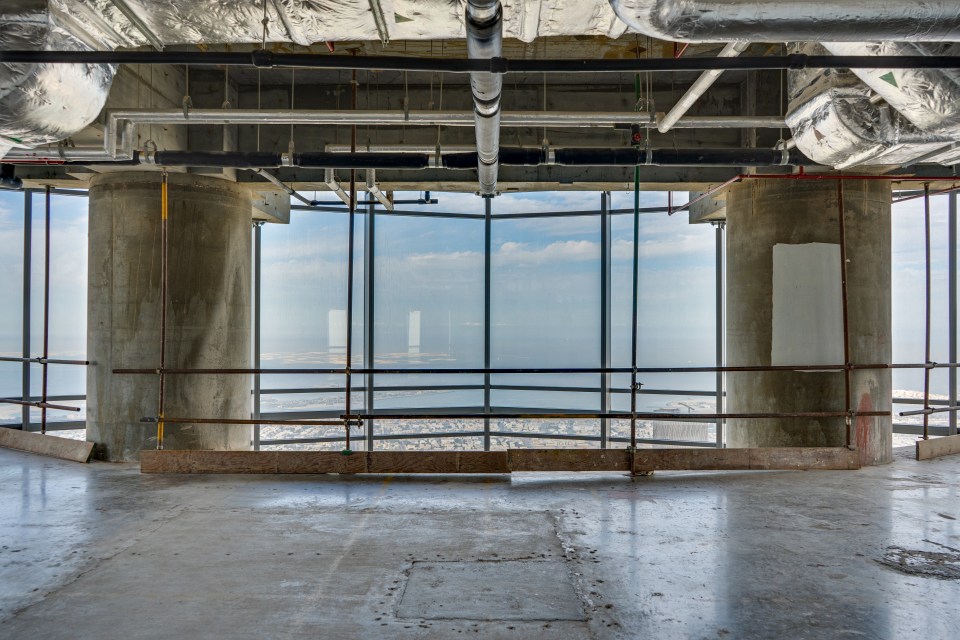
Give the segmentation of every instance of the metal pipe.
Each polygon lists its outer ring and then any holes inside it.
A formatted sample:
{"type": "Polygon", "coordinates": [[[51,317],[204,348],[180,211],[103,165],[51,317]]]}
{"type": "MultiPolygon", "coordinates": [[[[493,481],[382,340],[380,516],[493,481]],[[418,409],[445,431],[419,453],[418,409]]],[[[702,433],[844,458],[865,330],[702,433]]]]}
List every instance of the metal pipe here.
{"type": "MultiPolygon", "coordinates": [[[[929,183],[924,183],[924,219],[925,241],[925,362],[931,363],[931,307],[932,303],[931,288],[931,223],[929,189],[929,183]]],[[[929,400],[930,378],[931,368],[924,368],[924,410],[930,410],[929,400]]],[[[923,439],[927,440],[929,436],[929,413],[923,413],[923,439]]]]}
{"type": "MultiPolygon", "coordinates": [[[[484,72],[498,75],[520,73],[625,73],[699,71],[714,69],[748,71],[790,69],[862,69],[881,68],[900,69],[931,68],[960,69],[960,59],[952,56],[847,56],[811,55],[799,53],[780,56],[757,56],[733,58],[689,58],[557,59],[510,59],[499,57],[487,59],[423,58],[400,56],[365,56],[319,55],[312,53],[287,53],[258,49],[249,52],[183,51],[54,51],[10,50],[0,51],[0,64],[82,63],[91,64],[196,65],[252,67],[258,68],[293,67],[318,69],[408,71],[467,74],[484,72]]],[[[757,41],[755,32],[742,37],[730,31],[726,37],[714,37],[711,41],[747,39],[757,41]]],[[[854,27],[848,32],[861,39],[865,36],[854,27]]],[[[912,5],[900,2],[908,10],[912,5]]],[[[945,19],[942,24],[952,24],[945,19]]]]}
{"type": "MultiPolygon", "coordinates": [[[[832,364],[812,365],[705,366],[695,367],[637,367],[637,373],[698,373],[729,372],[821,371],[841,371],[847,368],[854,370],[943,369],[960,368],[960,363],[872,363],[866,364],[836,365],[832,364]]],[[[352,373],[359,374],[405,375],[410,374],[433,375],[482,375],[488,373],[492,375],[536,374],[597,374],[601,373],[628,374],[634,371],[632,367],[502,368],[474,368],[452,369],[404,368],[375,368],[353,368],[352,373]]],[[[163,369],[151,368],[119,368],[111,370],[114,374],[123,375],[230,375],[267,374],[290,375],[342,375],[347,371],[343,368],[290,369],[282,368],[234,368],[230,369],[178,368],[163,369]]]]}
{"type": "Polygon", "coordinates": [[[631,292],[632,304],[631,339],[631,361],[630,432],[630,449],[636,449],[637,395],[639,384],[637,379],[638,371],[638,318],[639,308],[638,304],[639,290],[639,196],[640,174],[638,165],[634,170],[634,204],[633,227],[632,284],[631,292]]]}
{"type": "MultiPolygon", "coordinates": [[[[375,366],[376,308],[376,289],[375,285],[376,265],[376,221],[377,217],[375,206],[372,202],[367,204],[367,214],[364,220],[364,342],[363,358],[365,367],[371,368],[375,366]]],[[[367,373],[365,377],[364,393],[365,397],[364,407],[368,413],[375,411],[375,375],[367,373]]],[[[375,424],[373,420],[368,420],[365,425],[366,435],[366,451],[373,450],[375,424]]]]}
{"type": "MultiPolygon", "coordinates": [[[[471,90],[473,95],[478,177],[481,195],[494,195],[496,191],[500,134],[500,99],[502,91],[502,75],[487,72],[475,72],[470,74],[471,90]]],[[[465,11],[466,40],[468,57],[472,60],[501,58],[502,53],[502,8],[499,0],[468,0],[465,11]]]]}
{"type": "Polygon", "coordinates": [[[165,384],[165,356],[167,313],[168,282],[168,176],[165,170],[162,175],[161,192],[161,269],[160,305],[159,358],[160,365],[159,370],[158,393],[157,450],[163,450],[164,428],[165,384]]]}
{"type": "Polygon", "coordinates": [[[29,362],[31,350],[31,284],[32,262],[32,193],[24,193],[23,261],[22,266],[23,275],[22,284],[22,347],[21,391],[23,406],[21,414],[21,430],[29,431],[31,424],[31,418],[29,405],[31,394],[31,374],[29,362]]]}
{"type": "Polygon", "coordinates": [[[44,274],[43,307],[42,367],[41,402],[41,434],[46,434],[48,388],[48,363],[47,359],[49,355],[49,322],[50,280],[51,212],[51,197],[50,184],[45,187],[45,224],[44,247],[44,274]]]}
{"type": "MultiPolygon", "coordinates": [[[[254,241],[254,290],[253,294],[254,302],[253,331],[253,360],[255,368],[260,368],[261,362],[261,324],[262,314],[261,297],[262,287],[262,233],[263,221],[254,221],[253,225],[254,241]]],[[[261,417],[261,378],[260,374],[253,374],[253,404],[252,418],[258,421],[261,417]]],[[[254,426],[253,433],[253,450],[260,450],[261,427],[259,423],[254,426]]]]}
{"type": "MultiPolygon", "coordinates": [[[[957,252],[957,195],[955,191],[950,193],[948,200],[949,204],[948,215],[948,334],[949,359],[956,362],[958,347],[958,329],[957,325],[958,313],[957,286],[957,269],[958,265],[957,252]]],[[[949,386],[949,404],[952,406],[957,404],[957,373],[956,369],[950,369],[948,382],[949,386]]],[[[950,412],[949,423],[951,433],[958,433],[956,413],[950,412]]]]}
{"type": "Polygon", "coordinates": [[[960,41],[960,6],[954,0],[926,0],[922,2],[904,2],[900,0],[875,0],[853,3],[847,2],[799,0],[736,0],[610,0],[610,5],[619,18],[637,32],[663,40],[697,43],[704,42],[719,42],[747,39],[762,42],[811,41],[914,41],[945,42],[960,41]]]}
{"type": "MultiPolygon", "coordinates": [[[[716,81],[722,74],[723,70],[709,70],[703,72],[701,76],[690,86],[684,95],[663,119],[658,122],[658,130],[662,133],[667,133],[674,125],[716,81]]],[[[749,47],[750,42],[746,40],[736,40],[727,44],[717,56],[721,58],[737,57],[749,47]]]]}
{"type": "Polygon", "coordinates": [[[376,180],[375,169],[368,169],[366,173],[366,189],[372,198],[373,198],[378,202],[388,211],[394,211],[394,204],[383,192],[376,184],[376,180]]]}
{"type": "Polygon", "coordinates": [[[324,171],[324,181],[326,185],[345,205],[350,206],[350,197],[342,188],[340,184],[336,179],[332,168],[326,168],[324,171]]]}
{"type": "MultiPolygon", "coordinates": [[[[723,234],[724,222],[717,222],[715,234],[715,344],[716,366],[722,368],[724,355],[724,272],[725,268],[724,247],[725,238],[723,234]]],[[[722,371],[717,371],[715,383],[715,400],[718,413],[723,413],[724,407],[724,377],[722,371]]],[[[716,423],[715,441],[716,447],[722,448],[724,443],[724,424],[722,419],[718,419],[716,423]]]]}
{"type": "MultiPolygon", "coordinates": [[[[845,234],[845,212],[843,186],[843,180],[837,180],[838,212],[838,229],[840,256],[841,292],[843,336],[843,349],[844,365],[851,364],[849,330],[847,266],[845,234]]],[[[846,414],[845,421],[845,443],[848,448],[851,444],[851,370],[845,366],[844,371],[845,410],[846,414]]]]}
{"type": "Polygon", "coordinates": [[[212,418],[181,418],[161,416],[141,418],[140,423],[199,424],[219,425],[223,424],[244,425],[260,425],[264,424],[273,425],[308,426],[344,426],[344,420],[290,420],[258,419],[212,418]]]}
{"type": "Polygon", "coordinates": [[[10,362],[47,364],[68,365],[90,365],[89,361],[73,360],[51,358],[35,357],[16,357],[2,356],[0,358],[0,362],[10,362]]]}
{"type": "MultiPolygon", "coordinates": [[[[629,419],[634,415],[641,420],[675,420],[682,421],[728,419],[808,418],[833,418],[846,416],[846,412],[835,411],[831,412],[778,412],[756,413],[641,413],[610,412],[554,413],[460,413],[425,414],[395,413],[355,414],[351,417],[363,420],[374,417],[385,420],[427,420],[443,418],[448,419],[481,419],[485,417],[504,419],[528,420],[537,419],[629,419]]],[[[891,411],[857,411],[853,415],[867,417],[890,417],[891,411]]],[[[631,447],[635,445],[631,439],[631,447]]]]}
{"type": "Polygon", "coordinates": [[[79,412],[80,408],[76,407],[54,404],[44,401],[37,402],[27,400],[3,398],[5,399],[0,399],[0,403],[8,404],[21,405],[29,410],[29,407],[40,408],[44,413],[48,408],[50,409],[79,412]]]}
{"type": "Polygon", "coordinates": [[[264,178],[302,203],[309,206],[315,206],[317,201],[308,199],[291,187],[284,183],[271,173],[262,169],[256,168],[251,168],[250,170],[264,178]]]}
{"type": "MultiPolygon", "coordinates": [[[[484,198],[484,321],[483,354],[484,368],[489,370],[491,366],[492,310],[491,311],[492,291],[492,198],[484,198]]],[[[491,410],[491,374],[485,371],[483,385],[484,412],[488,414],[491,410]]],[[[484,417],[484,450],[489,451],[491,447],[490,421],[488,417],[484,417]]]]}

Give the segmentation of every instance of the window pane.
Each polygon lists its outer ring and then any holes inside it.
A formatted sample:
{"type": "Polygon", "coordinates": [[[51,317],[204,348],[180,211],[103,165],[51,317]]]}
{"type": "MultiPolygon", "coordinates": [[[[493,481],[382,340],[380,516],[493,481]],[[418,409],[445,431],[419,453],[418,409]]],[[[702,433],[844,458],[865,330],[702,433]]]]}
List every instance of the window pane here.
{"type": "MultiPolygon", "coordinates": [[[[22,306],[22,287],[23,221],[24,195],[20,193],[0,191],[0,298],[3,302],[3,312],[0,316],[0,355],[11,357],[20,357],[22,348],[22,330],[21,326],[22,306]]],[[[0,363],[0,397],[21,397],[21,365],[17,363],[0,363]]],[[[21,423],[21,407],[14,405],[0,403],[0,423],[21,423]]]]}

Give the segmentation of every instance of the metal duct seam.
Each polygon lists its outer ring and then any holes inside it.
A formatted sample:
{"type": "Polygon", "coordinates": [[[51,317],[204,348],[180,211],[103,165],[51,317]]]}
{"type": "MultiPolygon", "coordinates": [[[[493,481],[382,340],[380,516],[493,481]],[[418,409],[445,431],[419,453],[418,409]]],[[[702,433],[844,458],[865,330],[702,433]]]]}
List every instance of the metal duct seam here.
{"type": "MultiPolygon", "coordinates": [[[[40,64],[0,64],[0,151],[6,151],[3,147],[32,148],[69,137],[94,121],[105,104],[116,66],[105,64],[40,64]]],[[[0,49],[71,51],[89,50],[90,35],[72,32],[73,25],[63,25],[49,9],[45,0],[26,0],[0,10],[0,49]]]]}
{"type": "Polygon", "coordinates": [[[900,0],[776,0],[608,0],[617,16],[635,31],[661,39],[691,42],[726,42],[748,40],[756,42],[897,40],[935,42],[960,41],[960,4],[953,0],[926,0],[919,2],[900,0]]]}

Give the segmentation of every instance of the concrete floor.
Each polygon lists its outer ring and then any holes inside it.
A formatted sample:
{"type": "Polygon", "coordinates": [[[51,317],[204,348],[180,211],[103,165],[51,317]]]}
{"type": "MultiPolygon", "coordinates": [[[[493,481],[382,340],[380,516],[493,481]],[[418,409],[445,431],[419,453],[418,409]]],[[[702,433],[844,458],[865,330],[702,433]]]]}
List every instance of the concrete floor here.
{"type": "Polygon", "coordinates": [[[901,450],[892,465],[851,472],[662,473],[633,481],[616,474],[519,474],[511,477],[372,477],[142,476],[135,466],[103,463],[80,465],[0,449],[0,638],[446,638],[468,636],[487,638],[957,638],[960,619],[960,457],[918,463],[901,450]]]}

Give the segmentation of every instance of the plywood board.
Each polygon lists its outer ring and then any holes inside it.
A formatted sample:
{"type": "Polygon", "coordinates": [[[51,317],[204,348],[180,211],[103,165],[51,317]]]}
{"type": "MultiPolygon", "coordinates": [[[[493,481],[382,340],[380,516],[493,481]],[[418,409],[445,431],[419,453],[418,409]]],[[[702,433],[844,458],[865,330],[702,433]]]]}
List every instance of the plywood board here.
{"type": "Polygon", "coordinates": [[[75,440],[9,428],[0,428],[0,446],[27,452],[83,463],[88,462],[92,454],[94,444],[90,442],[75,440]]]}
{"type": "Polygon", "coordinates": [[[511,471],[630,471],[629,455],[626,450],[576,449],[510,449],[509,454],[509,463],[511,471]]]}
{"type": "Polygon", "coordinates": [[[918,440],[916,444],[916,460],[924,460],[960,453],[960,435],[954,435],[923,440],[918,440]]]}

